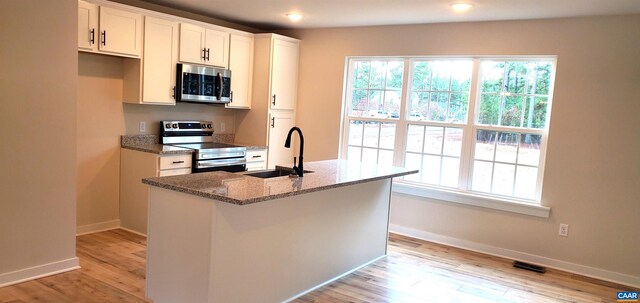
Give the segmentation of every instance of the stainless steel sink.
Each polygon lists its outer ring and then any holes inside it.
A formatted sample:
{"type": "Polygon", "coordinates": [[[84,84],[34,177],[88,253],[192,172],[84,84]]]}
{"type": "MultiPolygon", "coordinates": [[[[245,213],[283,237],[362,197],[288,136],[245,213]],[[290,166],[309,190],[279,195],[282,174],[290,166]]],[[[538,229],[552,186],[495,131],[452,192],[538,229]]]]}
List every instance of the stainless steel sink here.
{"type": "MultiPolygon", "coordinates": [[[[288,176],[294,173],[292,168],[276,167],[276,169],[267,170],[255,171],[256,172],[243,173],[244,175],[251,176],[259,178],[272,178],[277,177],[288,176]]],[[[313,173],[313,171],[304,170],[303,173],[313,173]]],[[[293,176],[297,177],[298,176],[294,174],[293,176]]]]}

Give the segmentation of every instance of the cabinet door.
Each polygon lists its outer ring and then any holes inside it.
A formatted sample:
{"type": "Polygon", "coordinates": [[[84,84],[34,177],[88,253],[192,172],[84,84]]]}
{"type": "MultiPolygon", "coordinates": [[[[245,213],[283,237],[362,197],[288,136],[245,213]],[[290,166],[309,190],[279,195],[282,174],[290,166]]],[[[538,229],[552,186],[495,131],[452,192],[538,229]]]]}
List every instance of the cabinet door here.
{"type": "Polygon", "coordinates": [[[205,64],[227,68],[229,61],[229,33],[221,31],[209,29],[206,29],[205,46],[207,53],[206,57],[205,64]]]}
{"type": "MultiPolygon", "coordinates": [[[[275,168],[275,165],[287,165],[293,162],[294,151],[294,144],[298,139],[295,137],[291,148],[285,148],[284,145],[288,132],[295,124],[293,114],[289,112],[280,112],[276,113],[271,113],[269,123],[269,132],[268,155],[267,159],[268,163],[268,168],[271,169],[275,168]]],[[[297,158],[297,149],[295,155],[297,158]]]]}
{"type": "Polygon", "coordinates": [[[95,51],[98,34],[98,9],[97,5],[83,1],[78,1],[78,46],[79,50],[91,51],[95,51]]]}
{"type": "Polygon", "coordinates": [[[201,27],[181,22],[180,27],[179,61],[184,62],[200,64],[206,63],[204,60],[205,56],[205,29],[201,27]]]}
{"type": "Polygon", "coordinates": [[[100,27],[99,51],[131,56],[136,57],[140,57],[142,45],[142,26],[143,19],[141,14],[138,14],[106,7],[100,7],[100,17],[99,21],[100,27]]]}
{"type": "Polygon", "coordinates": [[[251,96],[253,65],[253,49],[254,41],[253,37],[240,36],[231,34],[230,39],[229,68],[232,73],[231,89],[232,95],[232,99],[230,103],[226,104],[226,108],[237,108],[250,109],[251,105],[251,96]]]}
{"type": "Polygon", "coordinates": [[[175,97],[174,92],[176,77],[176,65],[178,58],[178,29],[179,23],[147,16],[145,18],[143,72],[143,92],[142,99],[143,103],[168,104],[175,104],[175,97]]]}
{"type": "Polygon", "coordinates": [[[297,91],[298,67],[298,43],[274,39],[273,42],[273,51],[271,77],[271,109],[284,109],[293,110],[295,107],[297,91]]]}

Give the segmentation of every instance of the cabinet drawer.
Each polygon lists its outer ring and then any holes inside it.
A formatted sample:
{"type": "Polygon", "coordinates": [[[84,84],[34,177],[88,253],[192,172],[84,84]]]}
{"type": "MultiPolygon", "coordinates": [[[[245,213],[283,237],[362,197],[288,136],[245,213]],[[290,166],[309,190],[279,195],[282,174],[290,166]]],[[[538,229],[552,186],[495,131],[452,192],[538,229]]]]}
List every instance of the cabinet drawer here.
{"type": "Polygon", "coordinates": [[[247,172],[248,171],[266,170],[266,162],[264,161],[260,161],[262,162],[248,162],[246,165],[247,172]]]}
{"type": "Polygon", "coordinates": [[[247,160],[247,162],[255,162],[266,161],[267,151],[265,150],[248,150],[246,154],[247,160]]]}
{"type": "Polygon", "coordinates": [[[177,169],[161,170],[157,173],[159,177],[170,176],[180,175],[191,174],[191,168],[181,168],[177,169]]]}
{"type": "Polygon", "coordinates": [[[177,156],[160,156],[160,163],[159,168],[160,170],[180,168],[189,168],[192,166],[191,155],[181,155],[177,156]]]}

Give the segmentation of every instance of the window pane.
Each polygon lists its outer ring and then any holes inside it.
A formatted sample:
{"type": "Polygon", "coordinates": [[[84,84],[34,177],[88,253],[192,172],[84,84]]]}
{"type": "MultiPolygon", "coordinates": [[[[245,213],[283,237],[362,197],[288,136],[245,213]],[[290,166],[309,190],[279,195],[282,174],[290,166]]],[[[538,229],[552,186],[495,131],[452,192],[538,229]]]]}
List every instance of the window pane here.
{"type": "Polygon", "coordinates": [[[513,191],[514,178],[515,170],[515,165],[504,164],[496,163],[495,166],[493,176],[492,192],[496,194],[505,195],[512,195],[513,191]]]}
{"type": "Polygon", "coordinates": [[[421,166],[422,166],[421,159],[422,158],[420,154],[412,153],[406,153],[405,156],[405,162],[404,166],[407,168],[412,169],[417,169],[421,171],[417,174],[413,174],[404,176],[404,180],[419,181],[421,180],[421,175],[422,171],[421,166]]]}
{"type": "Polygon", "coordinates": [[[443,132],[443,127],[435,127],[427,126],[425,129],[425,141],[424,152],[434,154],[441,154],[442,150],[443,132]]]}
{"type": "Polygon", "coordinates": [[[409,115],[407,119],[416,121],[421,120],[425,118],[428,112],[429,101],[430,93],[426,92],[421,92],[419,93],[412,93],[411,102],[408,109],[409,115]]]}
{"type": "Polygon", "coordinates": [[[395,135],[396,127],[395,123],[382,123],[380,126],[380,148],[393,149],[394,149],[395,141],[395,135]]]}
{"type": "Polygon", "coordinates": [[[362,153],[362,163],[373,164],[377,164],[377,154],[378,150],[377,149],[367,148],[363,148],[362,153]]]}
{"type": "Polygon", "coordinates": [[[547,110],[548,98],[544,97],[536,97],[530,96],[525,99],[526,107],[524,121],[525,119],[523,126],[530,128],[537,128],[541,129],[546,127],[546,116],[547,110]]]}
{"type": "Polygon", "coordinates": [[[519,134],[513,133],[506,133],[500,132],[498,135],[498,140],[496,150],[495,162],[496,161],[514,163],[516,162],[516,157],[518,144],[519,134]]]}
{"type": "Polygon", "coordinates": [[[440,167],[441,157],[439,156],[423,155],[422,176],[422,182],[438,185],[440,180],[440,167]]]}
{"type": "Polygon", "coordinates": [[[368,105],[367,90],[354,90],[352,96],[351,105],[350,116],[359,117],[363,116],[367,111],[368,105]]]}
{"type": "Polygon", "coordinates": [[[378,111],[382,109],[382,91],[369,91],[368,110],[368,116],[373,117],[378,117],[378,111]]]}
{"type": "Polygon", "coordinates": [[[432,61],[432,83],[431,90],[436,91],[449,91],[450,89],[451,66],[449,61],[432,61]]]}
{"type": "Polygon", "coordinates": [[[361,148],[359,147],[353,147],[349,146],[347,150],[347,159],[351,161],[357,161],[357,162],[361,161],[361,148]]]}
{"type": "Polygon", "coordinates": [[[507,126],[512,126],[519,127],[522,125],[523,107],[523,96],[506,96],[501,116],[501,121],[500,125],[507,126]]]}
{"type": "Polygon", "coordinates": [[[393,151],[383,150],[379,150],[378,163],[380,165],[385,165],[392,166],[393,162],[393,151]]]}
{"type": "Polygon", "coordinates": [[[371,88],[376,88],[380,89],[384,88],[384,85],[386,73],[386,67],[387,63],[384,61],[372,61],[371,66],[369,86],[371,88]]]}
{"type": "Polygon", "coordinates": [[[442,159],[442,166],[441,185],[446,186],[453,187],[457,187],[458,185],[459,170],[460,158],[444,157],[442,159]]]}
{"type": "Polygon", "coordinates": [[[398,89],[398,90],[402,88],[404,63],[401,61],[389,61],[387,68],[387,74],[386,85],[387,89],[398,89]]]}
{"type": "Polygon", "coordinates": [[[497,132],[493,131],[482,130],[478,130],[476,137],[475,152],[474,156],[476,160],[477,159],[493,161],[495,146],[495,141],[497,136],[497,132]]]}
{"type": "Polygon", "coordinates": [[[535,193],[537,181],[537,177],[538,169],[531,167],[518,166],[517,169],[514,192],[514,196],[522,198],[533,199],[535,198],[535,193]]]}
{"type": "Polygon", "coordinates": [[[431,93],[431,100],[429,104],[428,115],[428,120],[433,121],[445,121],[447,113],[449,93],[431,93]]]}
{"type": "Polygon", "coordinates": [[[450,95],[450,99],[448,115],[447,121],[457,123],[466,123],[467,119],[468,105],[468,94],[466,93],[463,94],[459,93],[454,93],[450,95]]]}
{"type": "Polygon", "coordinates": [[[460,128],[446,128],[445,131],[443,154],[446,155],[459,157],[461,155],[462,145],[463,130],[460,128]]]}
{"type": "Polygon", "coordinates": [[[473,170],[472,190],[486,192],[490,192],[491,188],[492,173],[493,165],[491,162],[479,161],[474,161],[473,170]]]}
{"type": "Polygon", "coordinates": [[[399,118],[400,109],[400,105],[401,91],[385,91],[385,96],[383,110],[382,114],[384,115],[380,118],[390,118],[395,119],[399,118]]]}
{"type": "Polygon", "coordinates": [[[452,61],[451,64],[451,91],[463,92],[467,92],[470,90],[471,76],[472,71],[473,63],[472,61],[452,61]]]}
{"type": "Polygon", "coordinates": [[[505,84],[505,88],[507,92],[520,94],[525,92],[526,85],[527,67],[527,62],[517,61],[513,62],[506,62],[506,74],[507,80],[505,84]]]}
{"type": "Polygon", "coordinates": [[[414,90],[429,90],[431,85],[431,62],[414,62],[413,65],[413,72],[412,70],[413,75],[412,88],[414,90]]]}
{"type": "Polygon", "coordinates": [[[363,122],[361,121],[355,120],[351,120],[349,124],[349,134],[348,145],[354,145],[361,146],[362,144],[363,122]]]}
{"type": "Polygon", "coordinates": [[[481,64],[482,75],[481,73],[482,81],[481,92],[493,92],[497,93],[502,92],[502,86],[504,75],[504,62],[487,61],[483,61],[481,64]]]}
{"type": "Polygon", "coordinates": [[[416,125],[408,125],[406,150],[412,152],[416,152],[421,153],[422,149],[424,134],[424,126],[416,125]]]}
{"type": "Polygon", "coordinates": [[[540,156],[540,149],[541,135],[521,134],[520,146],[518,153],[518,164],[522,164],[535,166],[539,166],[540,156]]]}
{"type": "Polygon", "coordinates": [[[528,92],[532,94],[546,95],[550,94],[549,93],[551,78],[551,69],[552,67],[550,62],[537,62],[530,72],[532,79],[530,82],[528,92]]]}
{"type": "Polygon", "coordinates": [[[364,122],[364,131],[363,146],[372,147],[378,147],[378,143],[379,127],[380,123],[376,122],[364,122]]]}
{"type": "Polygon", "coordinates": [[[356,61],[354,64],[354,83],[353,87],[356,88],[368,88],[369,75],[370,63],[367,61],[356,61]]]}
{"type": "Polygon", "coordinates": [[[478,114],[478,123],[482,124],[491,125],[497,125],[498,123],[499,112],[500,108],[501,96],[496,94],[482,94],[480,102],[480,106],[478,114]]]}

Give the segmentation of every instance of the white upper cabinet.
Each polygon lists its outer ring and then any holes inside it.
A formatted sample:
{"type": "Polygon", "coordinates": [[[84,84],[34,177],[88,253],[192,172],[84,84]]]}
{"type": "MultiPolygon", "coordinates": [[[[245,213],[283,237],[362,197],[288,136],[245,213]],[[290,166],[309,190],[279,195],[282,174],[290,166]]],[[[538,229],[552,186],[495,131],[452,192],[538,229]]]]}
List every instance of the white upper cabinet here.
{"type": "Polygon", "coordinates": [[[171,21],[147,16],[145,19],[143,68],[142,99],[142,103],[165,104],[171,105],[175,104],[176,66],[178,59],[178,33],[179,23],[171,21]]]}
{"type": "Polygon", "coordinates": [[[230,39],[230,44],[229,67],[232,73],[231,89],[232,97],[232,101],[225,106],[228,108],[250,109],[251,105],[251,95],[253,68],[253,58],[254,40],[252,36],[244,36],[231,34],[230,39]]]}
{"type": "Polygon", "coordinates": [[[229,61],[229,33],[223,31],[206,28],[186,23],[181,23],[180,26],[179,60],[183,62],[209,65],[227,68],[229,61]]]}
{"type": "Polygon", "coordinates": [[[143,18],[141,14],[105,7],[100,7],[99,30],[100,28],[98,49],[102,52],[128,56],[139,57],[141,53],[142,45],[142,38],[143,18]]]}
{"type": "Polygon", "coordinates": [[[80,50],[95,51],[97,48],[98,22],[98,6],[94,4],[83,1],[78,1],[78,47],[80,50]]]}
{"type": "Polygon", "coordinates": [[[295,109],[297,95],[298,60],[298,41],[292,41],[284,40],[276,36],[272,41],[271,85],[271,109],[276,109],[291,110],[295,109]]]}

